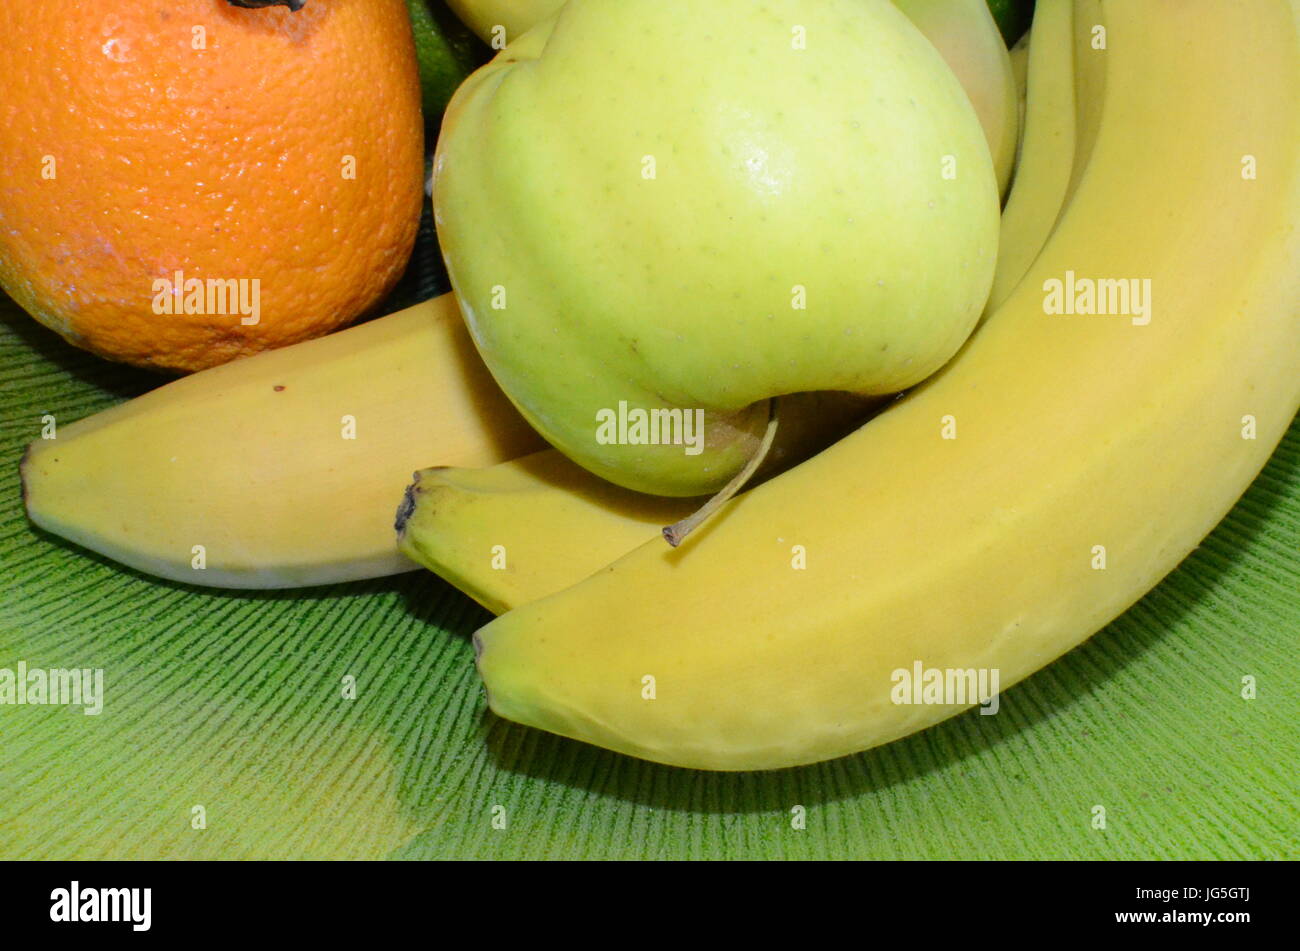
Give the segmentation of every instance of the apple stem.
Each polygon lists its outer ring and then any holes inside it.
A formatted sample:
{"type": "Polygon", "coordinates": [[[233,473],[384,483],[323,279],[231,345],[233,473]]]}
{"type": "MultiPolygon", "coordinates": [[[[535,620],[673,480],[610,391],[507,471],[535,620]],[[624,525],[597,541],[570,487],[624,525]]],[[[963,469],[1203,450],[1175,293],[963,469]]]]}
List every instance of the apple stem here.
{"type": "Polygon", "coordinates": [[[777,399],[773,399],[768,402],[769,417],[763,439],[743,469],[721,490],[692,515],[662,530],[663,535],[671,547],[677,548],[687,536],[707,520],[747,485],[768,455],[773,445],[778,426],[777,399]]]}

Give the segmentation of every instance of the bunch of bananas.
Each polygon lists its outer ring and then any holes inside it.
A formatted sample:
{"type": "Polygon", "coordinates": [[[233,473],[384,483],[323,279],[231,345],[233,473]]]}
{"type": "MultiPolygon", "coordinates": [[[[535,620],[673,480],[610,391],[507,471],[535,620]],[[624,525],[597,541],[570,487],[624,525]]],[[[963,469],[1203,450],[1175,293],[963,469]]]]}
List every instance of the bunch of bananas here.
{"type": "MultiPolygon", "coordinates": [[[[931,668],[998,670],[1005,688],[1079,644],[1151,589],[1216,525],[1259,471],[1300,407],[1300,6],[1295,0],[1038,0],[1026,62],[1023,135],[1007,205],[993,295],[979,331],[947,368],[817,455],[740,496],[677,550],[664,545],[659,529],[692,509],[690,501],[651,499],[602,483],[541,446],[478,364],[454,308],[446,298],[335,336],[190,377],[33,444],[23,464],[28,510],[34,522],[143,571],[192,583],[261,588],[327,583],[428,565],[498,614],[474,639],[492,710],[511,719],[664,764],[737,771],[791,766],[853,753],[923,729],[974,703],[896,703],[894,673],[920,662],[931,668]],[[400,505],[395,547],[390,514],[401,484],[435,452],[447,468],[422,471],[400,505]]],[[[815,415],[829,431],[853,415],[842,411],[815,415]]]]}

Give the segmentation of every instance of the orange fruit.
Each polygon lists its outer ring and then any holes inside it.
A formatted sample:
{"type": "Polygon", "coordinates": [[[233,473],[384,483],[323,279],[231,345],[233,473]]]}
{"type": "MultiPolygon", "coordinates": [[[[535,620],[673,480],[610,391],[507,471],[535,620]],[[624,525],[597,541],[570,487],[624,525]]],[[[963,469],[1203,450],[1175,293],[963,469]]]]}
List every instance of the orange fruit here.
{"type": "Polygon", "coordinates": [[[75,344],[112,359],[160,369],[192,371],[327,333],[352,321],[382,300],[401,275],[413,246],[423,201],[424,147],[416,55],[405,0],[308,0],[296,13],[284,5],[248,10],[221,0],[114,0],[85,3],[4,1],[0,10],[0,286],[37,319],[75,344]]]}

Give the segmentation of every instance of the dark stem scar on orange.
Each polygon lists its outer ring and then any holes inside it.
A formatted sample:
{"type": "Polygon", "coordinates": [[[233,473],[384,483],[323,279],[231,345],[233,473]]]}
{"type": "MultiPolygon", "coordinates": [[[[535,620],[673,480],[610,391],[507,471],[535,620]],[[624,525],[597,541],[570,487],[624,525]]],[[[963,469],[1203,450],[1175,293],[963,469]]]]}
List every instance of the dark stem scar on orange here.
{"type": "Polygon", "coordinates": [[[305,4],[307,0],[226,0],[230,5],[242,8],[253,9],[263,8],[278,5],[287,6],[292,13],[300,10],[305,4]]]}

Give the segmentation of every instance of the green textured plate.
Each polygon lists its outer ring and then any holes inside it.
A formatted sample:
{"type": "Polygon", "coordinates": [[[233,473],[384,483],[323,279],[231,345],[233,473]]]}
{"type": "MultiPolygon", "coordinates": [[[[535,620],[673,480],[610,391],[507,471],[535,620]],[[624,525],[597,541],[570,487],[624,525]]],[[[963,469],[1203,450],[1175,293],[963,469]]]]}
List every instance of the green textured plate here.
{"type": "MultiPolygon", "coordinates": [[[[145,391],[158,380],[73,350],[0,297],[0,557],[4,568],[0,626],[0,667],[91,667],[105,670],[104,708],[97,717],[68,706],[0,705],[0,858],[501,857],[1076,857],[1080,858],[1297,857],[1300,803],[1295,770],[1300,757],[1300,557],[1300,424],[1229,518],[1169,579],[1103,633],[1006,694],[997,717],[968,714],[889,746],[832,763],[769,774],[707,774],[656,766],[510,724],[487,714],[468,637],[487,617],[467,599],[428,573],[304,592],[224,593],[159,582],[117,567],[29,526],[22,509],[17,461],[47,413],[66,423],[145,391]],[[1242,699],[1242,677],[1255,677],[1258,696],[1242,699]],[[357,681],[356,699],[342,696],[348,675],[357,681]]],[[[438,278],[431,270],[409,277],[405,290],[430,289],[438,278]]]]}

